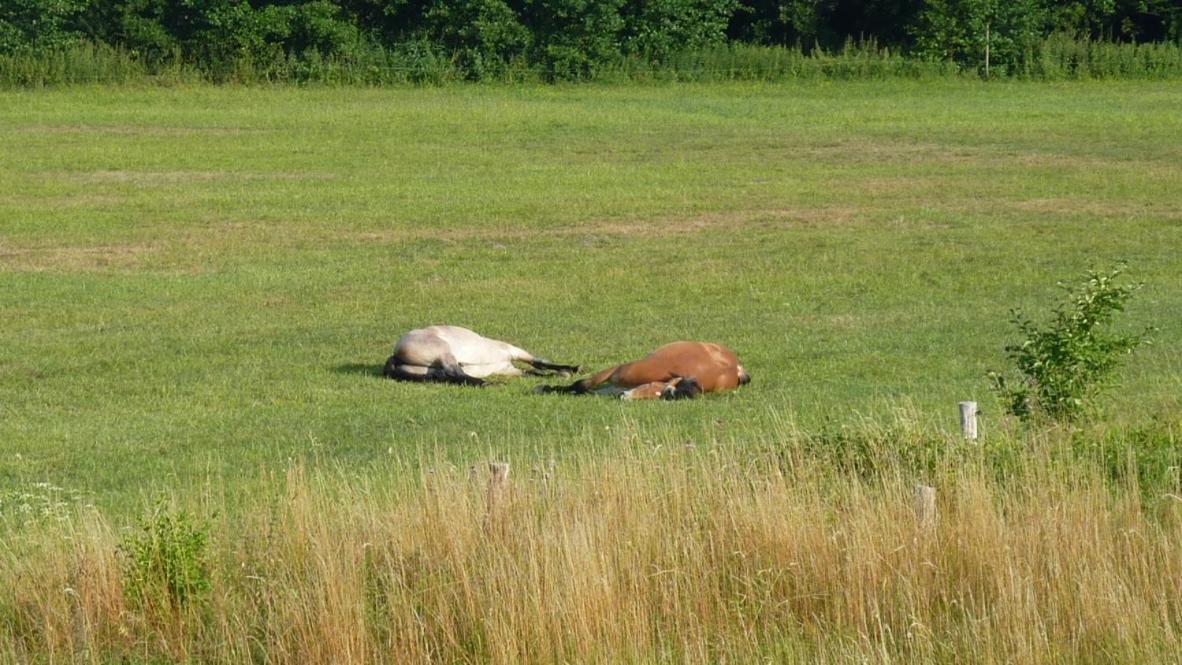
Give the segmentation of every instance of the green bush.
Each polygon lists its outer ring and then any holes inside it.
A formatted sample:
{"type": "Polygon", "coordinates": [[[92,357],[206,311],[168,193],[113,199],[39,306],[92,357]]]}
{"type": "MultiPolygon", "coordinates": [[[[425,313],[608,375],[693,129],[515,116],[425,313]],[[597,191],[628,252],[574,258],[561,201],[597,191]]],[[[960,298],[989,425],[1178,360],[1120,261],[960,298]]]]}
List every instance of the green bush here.
{"type": "Polygon", "coordinates": [[[1151,328],[1138,335],[1103,334],[1102,330],[1126,304],[1142,284],[1118,285],[1117,281],[1126,267],[1122,264],[1105,273],[1090,271],[1084,283],[1077,289],[1062,283],[1058,285],[1069,292],[1067,302],[1055,308],[1052,319],[1045,327],[1040,327],[1018,310],[1012,310],[1012,321],[1024,339],[1019,343],[1005,346],[1005,350],[1021,376],[1014,382],[994,370],[988,374],[996,392],[1006,405],[1008,412],[1024,420],[1043,416],[1060,421],[1076,420],[1083,412],[1088,399],[1098,393],[1122,357],[1148,341],[1151,328]]]}
{"type": "Polygon", "coordinates": [[[171,511],[160,506],[122,541],[120,550],[124,557],[124,572],[128,590],[133,598],[150,605],[161,598],[169,607],[178,608],[191,604],[202,596],[211,587],[208,558],[208,525],[197,522],[193,516],[183,511],[171,511]]]}

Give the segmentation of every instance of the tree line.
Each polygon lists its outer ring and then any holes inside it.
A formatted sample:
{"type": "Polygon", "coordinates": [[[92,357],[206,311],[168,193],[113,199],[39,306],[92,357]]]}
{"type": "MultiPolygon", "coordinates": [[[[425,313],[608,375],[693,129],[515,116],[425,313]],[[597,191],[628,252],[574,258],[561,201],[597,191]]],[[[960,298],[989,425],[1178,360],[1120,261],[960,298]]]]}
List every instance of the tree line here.
{"type": "Polygon", "coordinates": [[[1,0],[0,5],[0,56],[39,56],[86,44],[113,48],[148,66],[181,62],[216,75],[244,65],[331,59],[363,61],[378,50],[446,61],[450,67],[471,79],[497,78],[512,70],[530,70],[558,80],[592,77],[598,68],[624,57],[658,66],[684,53],[730,45],[787,46],[806,52],[838,52],[853,42],[924,61],[954,63],[960,70],[980,70],[988,59],[996,75],[1018,72],[1052,36],[1088,43],[1182,43],[1182,0],[221,0],[1,0]]]}

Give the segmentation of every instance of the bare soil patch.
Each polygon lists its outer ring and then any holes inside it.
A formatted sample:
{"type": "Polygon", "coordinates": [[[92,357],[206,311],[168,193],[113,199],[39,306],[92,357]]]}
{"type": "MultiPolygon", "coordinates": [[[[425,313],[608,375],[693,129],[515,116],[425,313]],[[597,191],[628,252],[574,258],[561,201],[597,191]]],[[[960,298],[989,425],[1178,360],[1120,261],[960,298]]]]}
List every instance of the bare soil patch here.
{"type": "Polygon", "coordinates": [[[333,178],[332,174],[313,172],[278,172],[268,173],[215,170],[142,171],[120,170],[102,170],[83,172],[59,172],[48,174],[50,178],[81,184],[129,184],[143,186],[154,186],[207,181],[234,180],[282,180],[286,181],[327,180],[333,178]]]}
{"type": "Polygon", "coordinates": [[[192,136],[229,136],[267,133],[273,130],[254,128],[226,127],[185,127],[117,125],[51,124],[27,125],[16,130],[25,133],[106,135],[125,136],[162,136],[169,137],[192,136]]]}
{"type": "Polygon", "coordinates": [[[665,237],[690,233],[700,233],[740,227],[747,229],[802,228],[852,224],[857,221],[859,209],[852,207],[821,207],[813,208],[769,209],[704,213],[691,216],[667,216],[645,219],[608,219],[592,220],[564,226],[544,228],[415,228],[350,232],[343,237],[348,240],[391,242],[429,239],[451,241],[482,240],[510,240],[553,237],[611,236],[616,237],[665,237]]]}
{"type": "Polygon", "coordinates": [[[48,272],[135,271],[143,267],[145,261],[160,248],[149,244],[116,244],[84,247],[72,246],[37,247],[17,247],[0,242],[0,272],[48,272]]]}

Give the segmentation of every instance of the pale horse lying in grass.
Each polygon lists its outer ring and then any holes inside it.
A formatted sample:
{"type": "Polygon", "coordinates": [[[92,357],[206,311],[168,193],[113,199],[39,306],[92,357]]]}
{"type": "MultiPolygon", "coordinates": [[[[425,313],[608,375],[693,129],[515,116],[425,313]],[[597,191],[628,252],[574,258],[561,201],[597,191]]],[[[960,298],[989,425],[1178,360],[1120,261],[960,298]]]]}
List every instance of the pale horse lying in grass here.
{"type": "Polygon", "coordinates": [[[535,356],[520,348],[502,341],[486,338],[468,329],[457,326],[440,325],[409,331],[398,340],[383,372],[389,378],[408,381],[429,381],[473,385],[484,385],[484,378],[494,375],[516,377],[524,374],[543,375],[550,373],[573,374],[579,371],[578,366],[556,364],[535,356]],[[532,369],[523,370],[513,362],[527,363],[532,369]]]}

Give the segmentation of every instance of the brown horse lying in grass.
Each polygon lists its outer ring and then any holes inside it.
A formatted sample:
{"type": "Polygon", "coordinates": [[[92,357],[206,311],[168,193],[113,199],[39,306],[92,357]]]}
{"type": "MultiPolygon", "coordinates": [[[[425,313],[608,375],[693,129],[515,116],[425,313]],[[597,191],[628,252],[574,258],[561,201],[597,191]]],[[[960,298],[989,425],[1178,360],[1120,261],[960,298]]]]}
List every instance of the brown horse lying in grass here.
{"type": "Polygon", "coordinates": [[[720,392],[733,389],[750,381],[750,377],[740,364],[734,352],[718,344],[699,342],[680,341],[664,345],[642,359],[612,367],[567,386],[540,386],[534,391],[539,393],[596,394],[618,395],[621,399],[675,399],[692,398],[703,392],[720,392]]]}
{"type": "Polygon", "coordinates": [[[544,375],[540,370],[552,370],[566,375],[579,372],[579,366],[559,365],[537,357],[522,349],[502,341],[486,338],[468,329],[456,326],[432,326],[427,328],[412,330],[398,340],[383,372],[389,378],[408,381],[432,381],[470,385],[484,385],[484,378],[492,375],[509,376],[520,376],[526,373],[544,375]],[[524,371],[513,362],[526,363],[534,369],[524,371]]]}

